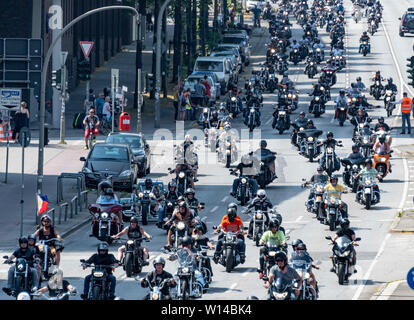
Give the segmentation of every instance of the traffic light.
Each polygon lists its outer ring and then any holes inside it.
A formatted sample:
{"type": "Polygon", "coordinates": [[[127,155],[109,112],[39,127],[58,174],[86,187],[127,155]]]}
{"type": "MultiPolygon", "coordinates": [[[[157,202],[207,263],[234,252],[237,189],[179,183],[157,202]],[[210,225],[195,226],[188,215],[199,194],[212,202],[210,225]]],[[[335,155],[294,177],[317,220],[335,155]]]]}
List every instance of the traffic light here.
{"type": "Polygon", "coordinates": [[[408,70],[407,69],[408,77],[410,80],[411,78],[411,82],[407,83],[410,85],[414,87],[414,56],[413,56],[410,58],[406,60],[410,62],[411,63],[407,64],[408,70]]]}
{"type": "Polygon", "coordinates": [[[151,73],[147,73],[146,76],[145,91],[148,92],[155,91],[155,78],[153,74],[151,73]]]}
{"type": "Polygon", "coordinates": [[[61,90],[62,88],[62,70],[60,69],[56,70],[52,70],[52,87],[54,87],[58,90],[61,90]]]}
{"type": "Polygon", "coordinates": [[[78,62],[78,78],[81,80],[90,80],[90,72],[91,74],[90,67],[90,61],[86,60],[85,60],[78,62]]]}

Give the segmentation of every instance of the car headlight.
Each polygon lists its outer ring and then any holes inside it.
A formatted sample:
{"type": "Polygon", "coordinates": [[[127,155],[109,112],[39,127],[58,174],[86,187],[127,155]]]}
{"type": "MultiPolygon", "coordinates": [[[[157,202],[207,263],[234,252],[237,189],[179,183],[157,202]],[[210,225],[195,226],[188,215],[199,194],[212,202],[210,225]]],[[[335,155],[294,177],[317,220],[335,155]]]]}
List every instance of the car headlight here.
{"type": "Polygon", "coordinates": [[[177,225],[177,229],[180,230],[180,231],[185,229],[185,226],[184,222],[179,222],[177,225]]]}
{"type": "Polygon", "coordinates": [[[109,217],[108,213],[104,212],[101,214],[101,216],[103,219],[107,219],[109,217]]]}
{"type": "Polygon", "coordinates": [[[185,174],[184,172],[180,172],[179,174],[179,178],[184,178],[185,174]]]}
{"type": "Polygon", "coordinates": [[[242,183],[246,183],[247,181],[247,179],[243,178],[241,180],[242,183]]]}
{"type": "Polygon", "coordinates": [[[120,175],[120,177],[123,177],[131,175],[132,171],[131,173],[131,170],[127,170],[123,171],[120,175]]]}
{"type": "Polygon", "coordinates": [[[95,273],[94,271],[93,276],[98,278],[103,277],[104,273],[99,271],[96,272],[95,273]]]}
{"type": "Polygon", "coordinates": [[[308,141],[311,142],[313,142],[314,138],[312,137],[308,137],[308,141]]]}
{"type": "Polygon", "coordinates": [[[127,243],[129,245],[131,245],[135,242],[132,240],[128,240],[127,243]]]}

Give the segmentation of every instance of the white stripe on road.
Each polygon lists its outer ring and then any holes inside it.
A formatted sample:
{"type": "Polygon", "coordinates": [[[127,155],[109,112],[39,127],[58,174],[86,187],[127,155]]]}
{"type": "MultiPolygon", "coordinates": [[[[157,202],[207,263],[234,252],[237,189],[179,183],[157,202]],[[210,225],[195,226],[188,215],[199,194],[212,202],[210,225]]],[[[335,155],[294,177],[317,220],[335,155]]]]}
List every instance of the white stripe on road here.
{"type": "Polygon", "coordinates": [[[241,275],[244,277],[245,277],[250,273],[254,272],[256,270],[252,268],[248,270],[241,275]]]}
{"type": "Polygon", "coordinates": [[[400,281],[395,281],[387,285],[387,286],[383,292],[378,296],[376,300],[387,300],[391,297],[393,293],[401,283],[405,281],[406,280],[402,280],[400,281]]]}
{"type": "Polygon", "coordinates": [[[220,201],[225,202],[228,198],[229,196],[227,196],[225,197],[220,201]]]}
{"type": "Polygon", "coordinates": [[[231,286],[226,292],[232,291],[238,284],[239,283],[233,283],[231,286]]]}
{"type": "Polygon", "coordinates": [[[298,217],[295,221],[295,222],[299,222],[303,217],[304,216],[302,216],[298,217]]]}
{"type": "Polygon", "coordinates": [[[353,300],[358,300],[358,299],[362,292],[366,284],[367,280],[371,273],[375,265],[378,261],[379,258],[383,252],[384,251],[387,240],[390,238],[391,234],[388,233],[382,243],[380,249],[375,257],[368,270],[364,276],[362,283],[358,288],[352,299],[353,300]]]}
{"type": "Polygon", "coordinates": [[[214,212],[220,207],[216,206],[209,212],[214,212]]]}
{"type": "Polygon", "coordinates": [[[269,118],[268,121],[266,121],[265,125],[269,125],[270,123],[273,119],[274,118],[269,118]]]}

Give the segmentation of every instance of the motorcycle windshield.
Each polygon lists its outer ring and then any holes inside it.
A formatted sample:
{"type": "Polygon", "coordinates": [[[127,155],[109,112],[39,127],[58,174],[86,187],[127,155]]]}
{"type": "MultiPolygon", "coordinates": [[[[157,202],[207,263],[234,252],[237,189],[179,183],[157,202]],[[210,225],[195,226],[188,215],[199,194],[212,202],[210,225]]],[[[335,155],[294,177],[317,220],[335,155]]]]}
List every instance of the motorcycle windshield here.
{"type": "Polygon", "coordinates": [[[278,249],[280,245],[279,240],[276,238],[269,238],[266,244],[267,247],[269,251],[278,251],[278,249]]]}
{"type": "Polygon", "coordinates": [[[286,277],[280,276],[278,278],[274,280],[273,285],[278,293],[286,292],[288,287],[292,284],[291,283],[286,277]]]}
{"type": "Polygon", "coordinates": [[[341,252],[344,252],[351,243],[351,241],[348,237],[344,236],[340,237],[336,240],[337,245],[341,252]]]}
{"type": "Polygon", "coordinates": [[[192,267],[193,265],[193,258],[185,249],[181,249],[177,251],[177,253],[178,263],[179,267],[192,267]]]}

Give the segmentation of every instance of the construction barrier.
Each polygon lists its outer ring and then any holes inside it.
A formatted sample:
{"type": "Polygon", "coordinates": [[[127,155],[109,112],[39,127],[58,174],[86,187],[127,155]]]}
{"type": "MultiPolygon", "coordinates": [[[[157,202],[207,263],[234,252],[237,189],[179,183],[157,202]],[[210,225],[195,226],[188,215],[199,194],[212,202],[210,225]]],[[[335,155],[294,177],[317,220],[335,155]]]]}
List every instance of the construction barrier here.
{"type": "Polygon", "coordinates": [[[2,125],[0,125],[0,141],[7,141],[7,139],[12,139],[12,132],[10,126],[9,128],[9,132],[7,137],[7,133],[4,133],[4,130],[2,125]]]}

